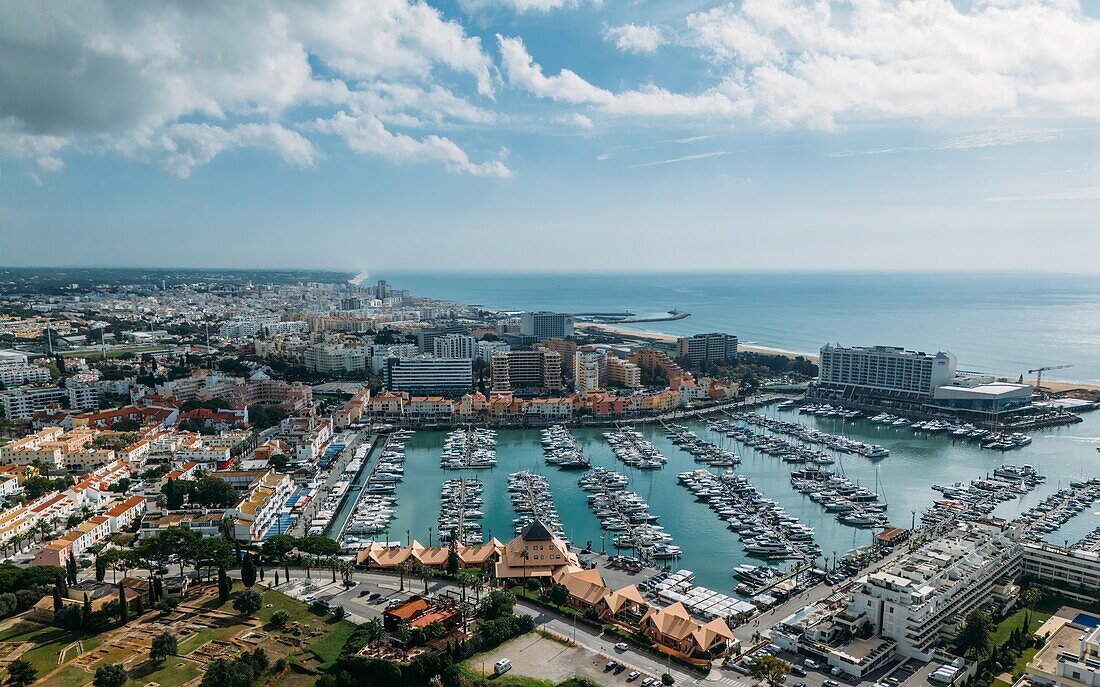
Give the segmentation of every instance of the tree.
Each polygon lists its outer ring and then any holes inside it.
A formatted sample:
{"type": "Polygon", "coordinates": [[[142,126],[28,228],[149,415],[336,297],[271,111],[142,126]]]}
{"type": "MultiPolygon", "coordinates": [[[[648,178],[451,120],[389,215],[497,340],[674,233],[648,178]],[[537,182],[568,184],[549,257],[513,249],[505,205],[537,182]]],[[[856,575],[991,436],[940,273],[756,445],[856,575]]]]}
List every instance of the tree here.
{"type": "Polygon", "coordinates": [[[61,609],[63,605],[63,595],[60,583],[56,583],[53,592],[53,608],[55,613],[61,609]]]}
{"type": "Polygon", "coordinates": [[[1022,603],[1028,610],[1025,619],[1024,631],[1029,633],[1030,629],[1031,619],[1035,606],[1043,600],[1043,593],[1041,589],[1037,587],[1029,587],[1021,594],[1020,599],[1022,603]]]}
{"type": "Polygon", "coordinates": [[[979,610],[974,610],[966,617],[957,637],[957,649],[965,656],[976,659],[980,659],[988,654],[991,647],[991,636],[992,622],[988,614],[979,610]]]}
{"type": "Polygon", "coordinates": [[[10,687],[28,687],[36,681],[37,677],[37,670],[25,659],[19,658],[12,661],[8,666],[8,676],[6,684],[10,687]]]}
{"type": "Polygon", "coordinates": [[[569,593],[568,588],[564,585],[559,583],[553,585],[548,592],[548,597],[551,602],[559,606],[565,606],[569,600],[569,593]]]}
{"type": "Polygon", "coordinates": [[[150,658],[155,661],[159,661],[171,656],[176,655],[178,650],[178,642],[176,636],[168,632],[163,632],[154,637],[150,651],[150,658]]]}
{"type": "Polygon", "coordinates": [[[213,537],[203,537],[193,543],[188,557],[194,561],[197,569],[205,568],[208,574],[215,568],[228,567],[233,563],[233,545],[224,539],[213,537]]]}
{"type": "Polygon", "coordinates": [[[750,669],[750,676],[766,682],[771,687],[777,687],[784,683],[791,667],[789,663],[783,660],[773,656],[764,656],[754,660],[750,669]]]}
{"type": "Polygon", "coordinates": [[[516,601],[516,597],[510,592],[502,590],[496,590],[489,593],[481,603],[481,614],[487,620],[491,620],[512,615],[516,601]]]}
{"type": "Polygon", "coordinates": [[[106,565],[106,560],[98,554],[95,556],[95,577],[96,581],[101,582],[105,579],[106,565]]]}
{"type": "Polygon", "coordinates": [[[269,620],[273,628],[278,629],[283,628],[290,619],[291,615],[288,611],[280,609],[280,610],[274,612],[269,620]]]}
{"type": "Polygon", "coordinates": [[[129,621],[129,609],[125,593],[125,587],[120,582],[119,587],[119,619],[121,624],[124,625],[129,621]]]}
{"type": "Polygon", "coordinates": [[[373,645],[383,637],[385,633],[385,628],[380,618],[374,618],[359,626],[359,630],[366,641],[366,645],[373,645]]]}
{"type": "Polygon", "coordinates": [[[233,600],[233,608],[243,615],[250,615],[256,612],[262,608],[263,602],[262,596],[258,593],[254,591],[249,590],[241,593],[233,600]]]}
{"type": "Polygon", "coordinates": [[[241,580],[245,587],[249,589],[256,584],[257,570],[255,564],[250,554],[245,553],[242,561],[241,572],[241,580]]]}
{"type": "Polygon", "coordinates": [[[85,592],[83,595],[83,602],[81,614],[81,625],[88,628],[91,624],[92,618],[92,610],[91,601],[89,595],[85,592]]]}
{"type": "Polygon", "coordinates": [[[93,680],[94,687],[123,687],[127,679],[127,675],[125,670],[120,664],[107,664],[96,669],[93,680]]]}
{"type": "Polygon", "coordinates": [[[459,569],[460,561],[457,549],[457,541],[453,536],[448,546],[448,554],[446,566],[446,570],[447,574],[452,576],[456,575],[459,569]]]}
{"type": "Polygon", "coordinates": [[[218,588],[219,600],[223,603],[229,599],[231,586],[226,570],[224,566],[219,566],[218,571],[218,588]]]}
{"type": "Polygon", "coordinates": [[[214,476],[204,476],[195,483],[192,501],[203,506],[218,508],[226,508],[236,503],[238,499],[235,489],[226,481],[214,476]]]}

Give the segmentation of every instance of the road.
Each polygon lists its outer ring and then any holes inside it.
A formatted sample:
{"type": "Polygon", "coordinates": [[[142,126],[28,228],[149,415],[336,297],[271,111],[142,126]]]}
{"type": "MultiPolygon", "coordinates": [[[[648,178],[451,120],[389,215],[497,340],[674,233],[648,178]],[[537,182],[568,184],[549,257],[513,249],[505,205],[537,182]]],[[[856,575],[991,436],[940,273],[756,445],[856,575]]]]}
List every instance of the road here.
{"type": "Polygon", "coordinates": [[[343,469],[354,457],[356,449],[365,440],[370,440],[373,436],[363,431],[356,431],[350,441],[339,455],[339,460],[332,464],[326,476],[324,485],[315,492],[315,497],[306,507],[302,515],[289,533],[295,536],[303,536],[306,531],[308,524],[313,518],[323,499],[321,495],[329,493],[334,483],[341,478],[343,469]]]}

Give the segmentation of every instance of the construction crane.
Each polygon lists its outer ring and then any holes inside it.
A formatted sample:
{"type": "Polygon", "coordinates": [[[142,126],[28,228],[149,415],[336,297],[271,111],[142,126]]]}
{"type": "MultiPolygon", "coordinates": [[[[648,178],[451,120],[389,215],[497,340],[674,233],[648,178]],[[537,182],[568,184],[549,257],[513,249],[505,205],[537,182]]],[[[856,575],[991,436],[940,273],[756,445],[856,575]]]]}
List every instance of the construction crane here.
{"type": "Polygon", "coordinates": [[[1028,370],[1028,374],[1036,373],[1036,392],[1041,390],[1042,377],[1044,372],[1069,368],[1073,367],[1072,363],[1059,365],[1045,366],[1028,370]]]}

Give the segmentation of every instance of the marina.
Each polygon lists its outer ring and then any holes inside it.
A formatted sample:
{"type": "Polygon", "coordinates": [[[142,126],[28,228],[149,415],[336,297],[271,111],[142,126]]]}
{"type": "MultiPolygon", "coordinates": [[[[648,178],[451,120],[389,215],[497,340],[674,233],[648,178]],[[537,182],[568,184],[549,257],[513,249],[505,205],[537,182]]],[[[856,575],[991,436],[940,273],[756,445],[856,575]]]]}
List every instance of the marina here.
{"type": "Polygon", "coordinates": [[[667,459],[641,431],[633,428],[618,427],[613,431],[606,432],[604,436],[618,459],[626,465],[643,470],[656,470],[662,468],[667,459]]]}
{"type": "Polygon", "coordinates": [[[513,521],[514,534],[518,535],[523,529],[533,521],[538,520],[556,537],[568,542],[562,523],[555,506],[552,491],[545,477],[536,473],[525,471],[509,474],[507,488],[511,498],[513,508],[517,516],[513,521]]]}
{"type": "Polygon", "coordinates": [[[470,427],[452,430],[448,435],[443,448],[441,463],[444,468],[449,470],[472,469],[487,469],[496,466],[496,431],[488,428],[470,427]]]}
{"type": "Polygon", "coordinates": [[[542,443],[546,462],[557,467],[562,470],[586,470],[591,468],[591,463],[577,444],[576,439],[564,425],[554,425],[542,431],[542,443]]]}
{"type": "Polygon", "coordinates": [[[725,446],[712,443],[701,438],[694,432],[683,425],[663,423],[664,428],[672,443],[676,444],[680,450],[685,451],[694,457],[695,462],[704,463],[712,467],[733,467],[740,463],[740,455],[725,446]]]}
{"type": "Polygon", "coordinates": [[[480,520],[485,516],[481,509],[483,505],[481,497],[484,489],[483,483],[476,478],[466,478],[450,479],[444,482],[441,488],[440,505],[440,513],[437,521],[438,525],[439,540],[442,544],[454,541],[460,544],[475,545],[483,542],[480,520]]]}
{"type": "MultiPolygon", "coordinates": [[[[758,413],[739,413],[731,416],[740,421],[758,427],[763,427],[773,432],[798,439],[808,444],[820,445],[836,451],[861,455],[872,459],[883,458],[889,455],[889,450],[879,444],[870,444],[840,435],[835,435],[798,423],[787,422],[758,413]]],[[[826,417],[842,417],[851,420],[854,416],[847,413],[839,415],[826,415],[826,417]]]]}
{"type": "Polygon", "coordinates": [[[647,564],[655,560],[672,559],[681,555],[682,550],[672,543],[672,537],[657,523],[658,517],[650,512],[648,503],[636,493],[625,489],[630,479],[616,472],[599,468],[579,479],[578,483],[584,491],[589,492],[588,504],[599,521],[602,529],[612,534],[614,547],[618,549],[630,549],[633,555],[647,564]]]}
{"type": "MultiPolygon", "coordinates": [[[[1006,461],[1000,452],[983,450],[973,441],[954,441],[943,433],[902,432],[862,419],[801,415],[799,421],[824,432],[886,447],[891,452],[887,461],[849,460],[846,454],[836,453],[834,465],[793,464],[784,471],[775,457],[746,445],[737,450],[742,462],[732,469],[814,532],[813,540],[831,563],[834,550],[839,560],[846,551],[868,546],[879,529],[841,523],[838,516],[793,487],[792,474],[811,468],[829,468],[832,474],[879,495],[878,502],[890,504],[883,514],[897,527],[909,527],[913,510],[917,518],[943,495],[932,490],[933,485],[968,484],[979,475],[1000,476],[994,474],[1006,461]]],[[[705,503],[677,483],[677,474],[707,467],[679,447],[659,424],[635,427],[637,432],[668,460],[666,470],[643,470],[624,464],[604,436],[606,429],[570,426],[569,431],[594,468],[619,473],[628,481],[622,485],[642,497],[681,552],[674,563],[695,572],[697,584],[729,593],[737,582],[730,573],[738,564],[786,568],[784,561],[750,557],[734,531],[705,503]]],[[[577,483],[580,473],[547,465],[540,429],[498,430],[496,438],[497,469],[477,472],[482,484],[482,537],[511,538],[518,513],[513,509],[507,476],[514,472],[540,473],[550,488],[564,535],[578,547],[600,551],[602,534],[609,553],[614,553],[613,535],[603,528],[587,502],[590,493],[577,483]]],[[[1100,436],[1100,415],[1086,415],[1084,424],[1037,433],[1032,444],[1015,452],[1013,464],[1029,464],[1047,478],[1028,493],[995,504],[991,516],[1012,520],[1070,482],[1095,473],[1095,436],[1100,436]]],[[[443,483],[458,475],[442,467],[439,458],[447,432],[419,431],[407,440],[404,478],[398,490],[402,497],[389,529],[392,539],[406,539],[406,531],[425,542],[429,527],[437,527],[443,483]]],[[[1053,532],[1036,534],[1053,543],[1079,540],[1096,527],[1085,510],[1053,532]]],[[[688,419],[677,422],[706,442],[729,445],[730,438],[706,421],[688,419]]],[[[774,406],[763,412],[773,416],[781,413],[774,406]]]]}

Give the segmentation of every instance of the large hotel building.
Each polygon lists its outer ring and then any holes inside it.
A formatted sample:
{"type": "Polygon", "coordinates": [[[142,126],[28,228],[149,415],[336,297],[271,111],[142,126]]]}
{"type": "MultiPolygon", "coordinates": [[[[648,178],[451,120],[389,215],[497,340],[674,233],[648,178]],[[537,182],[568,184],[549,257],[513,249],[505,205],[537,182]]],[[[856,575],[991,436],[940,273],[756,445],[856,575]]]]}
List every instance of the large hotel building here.
{"type": "Polygon", "coordinates": [[[935,388],[953,383],[956,371],[956,357],[947,351],[931,354],[906,350],[899,347],[878,346],[864,347],[845,347],[838,344],[827,344],[820,349],[818,388],[836,392],[846,399],[856,399],[862,396],[886,398],[904,402],[922,403],[932,398],[935,388]]]}

